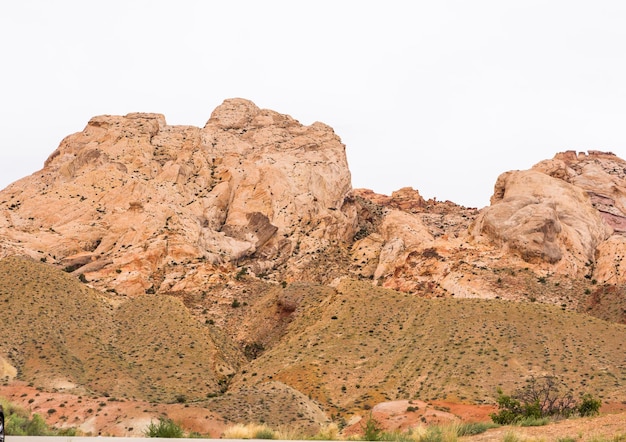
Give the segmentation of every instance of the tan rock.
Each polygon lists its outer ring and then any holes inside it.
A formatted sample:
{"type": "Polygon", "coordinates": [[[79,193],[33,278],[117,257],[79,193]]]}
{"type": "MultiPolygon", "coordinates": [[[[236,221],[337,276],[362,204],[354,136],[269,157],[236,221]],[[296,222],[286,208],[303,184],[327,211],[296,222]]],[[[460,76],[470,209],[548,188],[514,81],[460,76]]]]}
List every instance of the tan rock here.
{"type": "Polygon", "coordinates": [[[502,173],[496,184],[491,206],[483,210],[472,227],[472,234],[476,237],[485,237],[497,244],[518,255],[527,262],[543,261],[552,264],[556,264],[565,271],[574,270],[579,271],[583,269],[585,264],[594,259],[595,251],[598,244],[610,236],[612,230],[602,220],[585,191],[567,182],[534,170],[502,173]]]}
{"type": "Polygon", "coordinates": [[[185,285],[182,281],[191,270],[208,266],[214,269],[225,263],[231,266],[248,265],[252,271],[270,271],[290,256],[298,242],[301,255],[331,243],[351,240],[356,224],[356,211],[343,202],[351,187],[344,146],[331,128],[320,123],[305,127],[291,117],[259,108],[247,100],[234,99],[226,101],[214,111],[204,128],[167,125],[162,115],[137,113],[121,116],[92,117],[84,131],[65,138],[40,171],[15,183],[0,193],[0,248],[2,255],[22,253],[66,266],[73,265],[96,287],[111,288],[127,294],[138,294],[148,290],[171,290],[185,285]]]}

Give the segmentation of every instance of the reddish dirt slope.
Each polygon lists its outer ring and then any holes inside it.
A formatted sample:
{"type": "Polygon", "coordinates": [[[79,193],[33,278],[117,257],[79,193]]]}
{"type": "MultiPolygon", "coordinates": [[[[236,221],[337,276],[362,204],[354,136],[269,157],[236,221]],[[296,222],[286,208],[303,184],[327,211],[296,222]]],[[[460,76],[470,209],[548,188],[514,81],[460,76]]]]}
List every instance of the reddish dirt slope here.
{"type": "Polygon", "coordinates": [[[139,401],[117,400],[113,398],[77,396],[65,393],[51,393],[40,391],[22,384],[13,384],[6,386],[0,386],[0,396],[5,397],[11,402],[42,416],[50,426],[59,428],[78,427],[86,435],[119,436],[143,436],[143,432],[151,422],[157,422],[159,417],[167,417],[179,424],[187,431],[195,432],[215,438],[221,435],[226,426],[219,416],[206,409],[180,404],[155,404],[139,401]]]}

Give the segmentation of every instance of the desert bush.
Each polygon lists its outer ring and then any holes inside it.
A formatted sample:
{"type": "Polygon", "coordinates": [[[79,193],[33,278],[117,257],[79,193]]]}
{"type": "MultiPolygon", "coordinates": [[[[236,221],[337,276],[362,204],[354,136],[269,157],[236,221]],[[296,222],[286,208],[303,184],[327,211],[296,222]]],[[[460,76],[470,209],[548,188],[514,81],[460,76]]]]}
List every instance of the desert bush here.
{"type": "Polygon", "coordinates": [[[262,343],[254,342],[253,343],[249,343],[244,346],[244,354],[248,360],[252,360],[257,358],[262,354],[265,349],[262,343]]]}
{"type": "Polygon", "coordinates": [[[491,418],[494,423],[502,425],[507,425],[512,423],[521,416],[523,416],[523,409],[520,401],[508,395],[505,395],[501,389],[498,389],[498,394],[497,403],[499,411],[490,415],[491,418]]]}
{"type": "Polygon", "coordinates": [[[505,425],[519,423],[524,419],[527,424],[533,422],[540,423],[544,418],[555,417],[569,417],[573,414],[588,415],[598,414],[600,401],[587,394],[583,396],[583,401],[579,404],[570,392],[559,382],[555,376],[546,376],[541,378],[531,377],[523,388],[519,389],[511,396],[505,394],[499,388],[497,402],[499,411],[490,415],[493,421],[498,424],[505,425]]]}
{"type": "Polygon", "coordinates": [[[175,423],[171,419],[163,418],[159,418],[158,424],[151,422],[148,426],[144,433],[145,437],[158,438],[179,438],[183,437],[184,433],[181,427],[175,423]]]}
{"type": "Polygon", "coordinates": [[[371,413],[370,413],[367,419],[363,428],[364,434],[364,440],[369,441],[376,441],[381,440],[382,434],[382,429],[378,421],[373,417],[371,413]]]}
{"type": "Polygon", "coordinates": [[[599,414],[599,410],[601,405],[601,401],[593,398],[590,394],[585,394],[582,398],[582,402],[578,406],[578,411],[581,416],[594,416],[599,414]]]}

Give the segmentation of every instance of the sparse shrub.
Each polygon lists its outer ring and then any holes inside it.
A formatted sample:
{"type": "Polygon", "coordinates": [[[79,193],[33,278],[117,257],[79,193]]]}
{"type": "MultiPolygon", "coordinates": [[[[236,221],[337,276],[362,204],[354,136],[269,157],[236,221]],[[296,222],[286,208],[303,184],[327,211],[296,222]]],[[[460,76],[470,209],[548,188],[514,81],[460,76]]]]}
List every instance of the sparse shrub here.
{"type": "Polygon", "coordinates": [[[241,306],[241,304],[239,300],[235,299],[234,299],[231,304],[232,309],[233,308],[237,308],[241,306]]]}
{"type": "Polygon", "coordinates": [[[590,394],[585,394],[582,398],[582,402],[578,406],[578,411],[581,416],[594,416],[599,414],[599,410],[602,402],[598,399],[594,399],[590,394]]]}
{"type": "Polygon", "coordinates": [[[240,280],[244,278],[248,273],[248,270],[245,266],[241,268],[235,276],[235,279],[239,281],[240,280]]]}
{"type": "Polygon", "coordinates": [[[504,436],[502,440],[504,442],[519,442],[522,440],[515,432],[511,431],[508,431],[504,436]]]}
{"type": "Polygon", "coordinates": [[[439,259],[442,257],[438,253],[436,249],[437,248],[432,247],[431,248],[427,248],[423,250],[422,255],[425,258],[432,258],[439,259]]]}
{"type": "Polygon", "coordinates": [[[364,434],[364,440],[369,441],[376,441],[381,440],[382,433],[382,429],[379,423],[372,415],[372,413],[370,413],[367,419],[363,428],[364,434]]]}
{"type": "Polygon", "coordinates": [[[180,426],[175,423],[170,419],[163,418],[159,418],[158,424],[151,422],[148,426],[144,433],[145,437],[158,438],[179,438],[183,437],[184,432],[180,426]]]}
{"type": "Polygon", "coordinates": [[[276,433],[271,429],[265,425],[253,424],[249,424],[245,425],[241,424],[237,424],[226,429],[223,434],[224,439],[273,439],[276,437],[276,433]],[[270,436],[270,433],[272,437],[258,437],[261,436],[270,436]]]}
{"type": "Polygon", "coordinates": [[[252,342],[254,343],[249,343],[244,346],[244,355],[250,360],[252,360],[258,358],[262,353],[265,350],[263,344],[256,342],[252,342]]]}
{"type": "Polygon", "coordinates": [[[66,266],[63,270],[64,272],[71,273],[75,271],[76,270],[82,266],[78,264],[73,264],[75,265],[66,266]]]}
{"type": "Polygon", "coordinates": [[[319,430],[321,431],[312,438],[315,440],[322,440],[326,441],[331,440],[337,440],[339,433],[339,427],[336,423],[332,423],[319,430]]]}
{"type": "Polygon", "coordinates": [[[452,442],[456,441],[456,434],[444,434],[444,430],[438,426],[432,426],[427,429],[426,433],[419,438],[419,442],[452,442]]]}
{"type": "Polygon", "coordinates": [[[525,426],[540,425],[545,425],[550,417],[569,417],[577,412],[581,415],[593,415],[598,413],[601,403],[590,395],[584,395],[582,401],[579,405],[570,392],[562,386],[555,376],[546,376],[538,379],[532,376],[523,388],[519,389],[511,396],[505,395],[499,388],[497,402],[499,411],[490,415],[494,422],[501,425],[516,424],[525,426]],[[562,393],[563,389],[567,393],[562,393]]]}

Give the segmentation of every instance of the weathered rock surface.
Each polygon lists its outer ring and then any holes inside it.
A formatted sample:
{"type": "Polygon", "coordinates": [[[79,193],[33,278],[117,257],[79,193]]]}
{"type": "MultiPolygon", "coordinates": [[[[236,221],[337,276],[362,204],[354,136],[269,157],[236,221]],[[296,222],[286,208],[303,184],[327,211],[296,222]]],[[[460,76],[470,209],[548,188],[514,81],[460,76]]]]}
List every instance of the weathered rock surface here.
{"type": "MultiPolygon", "coordinates": [[[[61,266],[83,277],[94,287],[123,294],[207,291],[247,273],[278,282],[303,280],[326,284],[345,276],[371,279],[373,283],[419,295],[522,299],[532,279],[547,277],[585,279],[611,284],[625,284],[626,275],[619,266],[626,252],[626,163],[612,154],[593,151],[586,154],[562,153],[527,170],[506,172],[498,178],[490,206],[479,210],[425,198],[408,186],[386,197],[367,190],[352,190],[344,146],[331,128],[319,122],[306,127],[287,115],[260,109],[248,100],[232,99],[217,107],[204,127],[168,126],[163,115],[141,113],[94,117],[83,131],[65,138],[40,171],[17,182],[0,192],[0,256],[22,254],[61,266]],[[525,276],[503,277],[499,272],[513,273],[523,271],[525,276]]],[[[557,292],[533,287],[542,302],[564,303],[557,292]]],[[[571,308],[578,308],[578,298],[565,302],[571,308]]]]}
{"type": "Polygon", "coordinates": [[[426,201],[415,191],[403,189],[390,197],[360,190],[353,193],[374,206],[361,203],[359,223],[363,232],[373,231],[368,235],[358,235],[352,250],[352,260],[356,273],[373,279],[386,287],[433,296],[443,296],[527,299],[519,293],[538,292],[540,301],[564,304],[576,309],[580,298],[565,300],[547,285],[536,286],[536,280],[545,281],[546,275],[557,279],[556,288],[585,292],[590,289],[574,281],[591,281],[609,284],[624,284],[626,276],[619,266],[626,253],[624,230],[626,223],[626,162],[612,154],[592,151],[587,154],[570,152],[557,154],[554,159],[540,162],[530,170],[505,172],[496,182],[490,206],[478,211],[457,206],[449,202],[426,201]]]}
{"type": "Polygon", "coordinates": [[[227,100],[214,111],[204,128],[185,126],[168,126],[161,114],[131,114],[124,116],[103,116],[92,118],[82,132],[68,136],[46,162],[42,170],[11,185],[0,194],[0,256],[23,254],[62,265],[82,274],[96,287],[131,295],[152,291],[176,291],[205,286],[237,266],[246,265],[255,273],[269,273],[297,254],[306,265],[306,253],[353,238],[357,213],[345,200],[351,186],[344,146],[331,128],[321,123],[304,126],[288,116],[261,109],[245,99],[227,100]]]}

